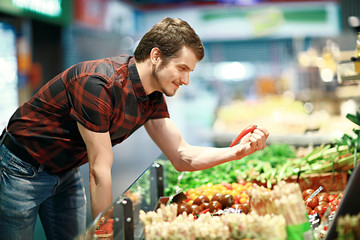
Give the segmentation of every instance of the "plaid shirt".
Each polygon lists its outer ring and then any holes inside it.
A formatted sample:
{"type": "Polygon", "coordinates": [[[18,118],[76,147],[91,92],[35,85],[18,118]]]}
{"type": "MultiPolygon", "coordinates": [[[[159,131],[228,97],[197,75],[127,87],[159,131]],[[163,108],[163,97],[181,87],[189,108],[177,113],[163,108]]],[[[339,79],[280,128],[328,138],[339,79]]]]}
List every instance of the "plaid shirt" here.
{"type": "Polygon", "coordinates": [[[165,100],[163,93],[157,92],[147,95],[140,80],[133,57],[123,55],[116,57],[84,62],[74,65],[49,81],[27,102],[16,110],[8,125],[8,130],[18,142],[22,144],[34,159],[46,166],[47,172],[58,173],[80,166],[88,161],[85,145],[77,128],[77,122],[93,132],[110,132],[112,145],[118,144],[128,137],[148,120],[152,119],[169,117],[165,100]]]}

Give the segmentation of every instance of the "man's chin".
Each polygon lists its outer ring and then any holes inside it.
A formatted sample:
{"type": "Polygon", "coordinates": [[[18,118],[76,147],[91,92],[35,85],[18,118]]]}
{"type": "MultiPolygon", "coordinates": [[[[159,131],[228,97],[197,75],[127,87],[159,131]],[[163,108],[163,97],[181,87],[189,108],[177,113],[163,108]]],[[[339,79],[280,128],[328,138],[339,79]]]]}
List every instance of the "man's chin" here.
{"type": "Polygon", "coordinates": [[[167,91],[162,91],[167,97],[171,97],[175,95],[176,91],[175,89],[173,92],[167,91]]]}

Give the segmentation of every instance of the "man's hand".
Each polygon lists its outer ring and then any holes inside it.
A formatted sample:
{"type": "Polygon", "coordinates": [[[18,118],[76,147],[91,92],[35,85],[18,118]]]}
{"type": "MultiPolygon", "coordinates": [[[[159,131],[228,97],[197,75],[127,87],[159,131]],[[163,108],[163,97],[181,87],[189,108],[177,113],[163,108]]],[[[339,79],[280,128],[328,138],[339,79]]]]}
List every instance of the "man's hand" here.
{"type": "Polygon", "coordinates": [[[233,147],[237,148],[239,157],[244,157],[264,148],[265,148],[266,144],[266,141],[269,135],[269,134],[268,130],[260,126],[257,126],[255,130],[253,132],[249,133],[242,138],[240,144],[239,144],[233,147]]]}
{"type": "Polygon", "coordinates": [[[113,157],[112,146],[110,136],[108,132],[104,133],[99,133],[91,131],[87,129],[78,123],[78,128],[83,139],[86,145],[89,163],[89,179],[91,199],[91,205],[92,215],[94,219],[99,213],[107,208],[112,202],[112,190],[111,169],[113,161],[113,157]]]}

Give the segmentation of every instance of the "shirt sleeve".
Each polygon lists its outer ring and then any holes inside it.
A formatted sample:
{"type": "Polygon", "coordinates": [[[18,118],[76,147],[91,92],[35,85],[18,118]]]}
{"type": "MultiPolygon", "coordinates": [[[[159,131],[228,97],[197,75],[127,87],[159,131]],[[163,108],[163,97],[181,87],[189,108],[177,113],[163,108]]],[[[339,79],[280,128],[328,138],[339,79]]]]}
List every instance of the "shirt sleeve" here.
{"type": "Polygon", "coordinates": [[[71,82],[68,87],[68,96],[70,104],[70,116],[86,128],[92,131],[99,132],[104,132],[109,131],[110,121],[111,116],[113,111],[112,104],[111,91],[107,88],[109,88],[108,82],[99,75],[85,75],[71,82]]]}

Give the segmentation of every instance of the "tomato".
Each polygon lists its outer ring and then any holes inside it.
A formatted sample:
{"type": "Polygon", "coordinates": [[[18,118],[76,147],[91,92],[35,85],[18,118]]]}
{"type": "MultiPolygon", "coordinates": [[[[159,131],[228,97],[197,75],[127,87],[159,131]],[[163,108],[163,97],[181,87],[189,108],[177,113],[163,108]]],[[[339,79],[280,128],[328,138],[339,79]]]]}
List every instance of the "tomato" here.
{"type": "Polygon", "coordinates": [[[311,210],[310,213],[310,215],[313,215],[317,213],[315,210],[311,210]]]}
{"type": "Polygon", "coordinates": [[[227,194],[222,198],[220,200],[221,205],[222,203],[223,208],[226,208],[232,206],[234,203],[234,199],[232,195],[231,194],[227,194]]]}
{"type": "Polygon", "coordinates": [[[328,203],[329,201],[329,197],[328,199],[329,195],[327,194],[328,195],[322,194],[324,195],[319,195],[318,198],[319,198],[319,202],[324,202],[328,203]]]}
{"type": "Polygon", "coordinates": [[[306,206],[307,206],[313,209],[319,204],[319,201],[317,196],[313,197],[311,200],[308,196],[305,201],[306,206]]]}
{"type": "Polygon", "coordinates": [[[203,212],[203,209],[198,205],[193,204],[192,206],[191,204],[191,210],[193,215],[199,215],[202,210],[203,212]]]}
{"type": "Polygon", "coordinates": [[[211,199],[211,201],[218,201],[220,204],[220,200],[223,198],[223,194],[219,193],[216,193],[211,199]]]}
{"type": "Polygon", "coordinates": [[[309,216],[310,214],[310,212],[313,211],[310,207],[306,206],[306,211],[309,216]]]}
{"type": "Polygon", "coordinates": [[[222,209],[222,206],[220,202],[215,200],[216,201],[211,201],[209,205],[210,212],[213,213],[217,211],[222,209]]]}
{"type": "Polygon", "coordinates": [[[235,203],[239,204],[241,199],[241,196],[239,195],[238,194],[235,198],[235,203]]]}
{"type": "Polygon", "coordinates": [[[245,214],[245,207],[241,204],[233,204],[231,207],[231,208],[236,209],[241,209],[243,213],[244,212],[245,214]]]}
{"type": "Polygon", "coordinates": [[[332,203],[334,204],[332,205],[339,206],[341,201],[340,199],[339,199],[334,200],[332,203]]]}
{"type": "Polygon", "coordinates": [[[231,184],[226,182],[225,182],[220,183],[227,189],[229,190],[233,190],[233,188],[231,184]]]}
{"type": "Polygon", "coordinates": [[[191,214],[193,210],[192,210],[190,205],[186,203],[180,203],[179,205],[178,203],[177,211],[177,215],[179,215],[183,213],[184,212],[188,213],[186,214],[191,214]]]}
{"type": "Polygon", "coordinates": [[[238,181],[238,183],[244,186],[245,186],[247,182],[244,180],[242,179],[238,181]]]}
{"type": "Polygon", "coordinates": [[[205,195],[200,195],[200,196],[196,198],[193,202],[193,204],[200,205],[205,202],[210,202],[209,198],[205,195]]]}
{"type": "Polygon", "coordinates": [[[336,211],[337,210],[337,206],[332,203],[329,203],[329,207],[330,206],[332,211],[336,211]]]}
{"type": "Polygon", "coordinates": [[[205,202],[203,203],[199,206],[203,209],[201,210],[209,209],[209,205],[210,203],[209,202],[205,202]]]}
{"type": "Polygon", "coordinates": [[[319,213],[324,214],[326,212],[327,208],[327,206],[319,205],[315,207],[314,210],[315,210],[319,213]]]}
{"type": "Polygon", "coordinates": [[[329,201],[330,202],[334,201],[337,197],[337,195],[329,195],[329,199],[328,197],[329,201]]]}
{"type": "Polygon", "coordinates": [[[250,205],[248,203],[244,203],[242,204],[245,210],[244,211],[245,214],[249,213],[250,209],[250,205]]]}
{"type": "Polygon", "coordinates": [[[307,189],[302,192],[303,199],[306,199],[306,197],[312,195],[310,194],[314,193],[314,189],[307,189]]]}

